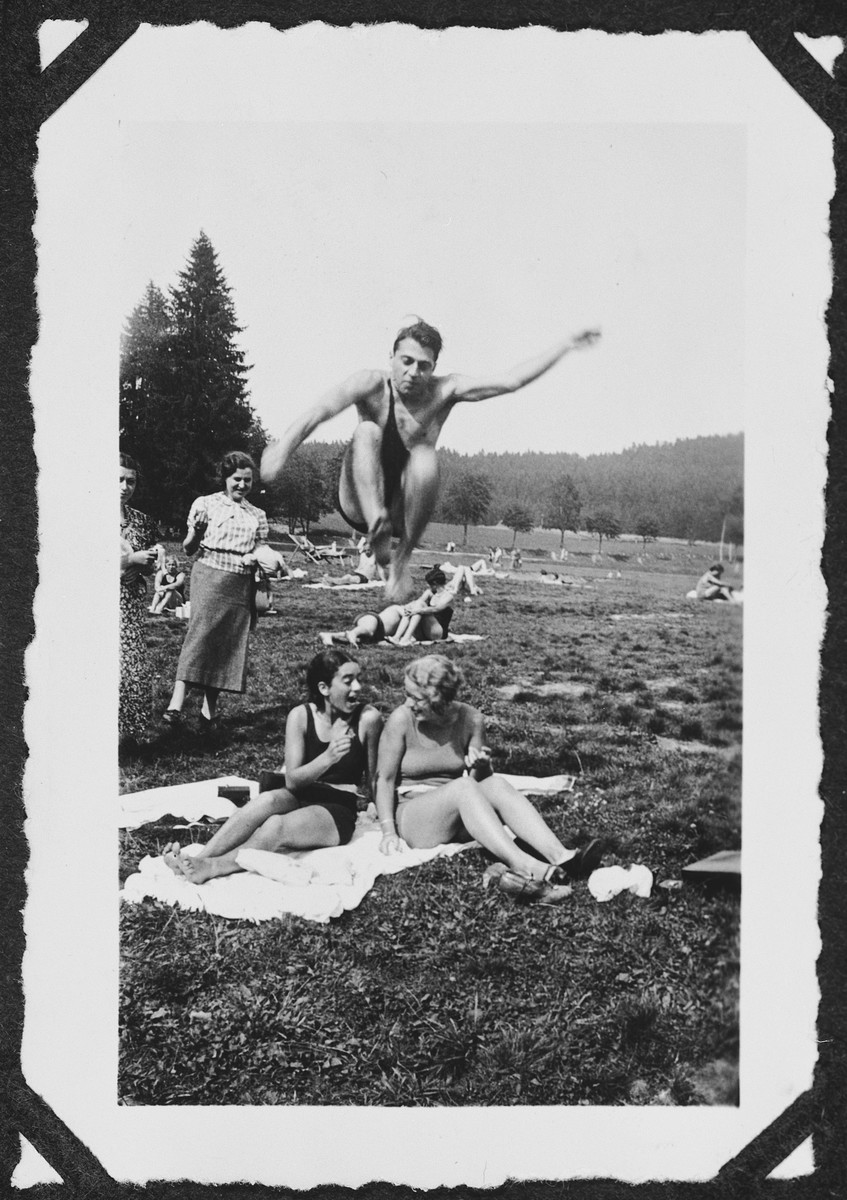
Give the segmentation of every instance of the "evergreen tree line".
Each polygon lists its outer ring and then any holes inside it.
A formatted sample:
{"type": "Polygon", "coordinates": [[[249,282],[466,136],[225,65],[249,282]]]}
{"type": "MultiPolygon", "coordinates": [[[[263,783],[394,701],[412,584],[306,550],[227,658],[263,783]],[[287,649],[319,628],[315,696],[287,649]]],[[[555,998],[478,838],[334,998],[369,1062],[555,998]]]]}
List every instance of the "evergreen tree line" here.
{"type": "MultiPolygon", "coordinates": [[[[258,460],[268,438],[248,399],[248,365],[237,341],[239,326],[230,289],[209,238],[201,231],[175,284],[166,295],[152,281],[127,321],[121,347],[120,386],[120,446],[138,460],[143,478],[143,507],[162,524],[181,527],[194,497],[218,488],[217,463],[227,449],[245,449],[258,460]]],[[[442,482],[436,520],[469,525],[504,523],[517,534],[541,525],[562,530],[588,529],[608,538],[623,532],[707,540],[743,540],[743,436],[738,434],[635,446],[619,453],[586,456],[537,452],[464,455],[445,449],[439,451],[442,482]]],[[[308,530],[311,523],[335,509],[343,444],[315,442],[303,446],[288,463],[282,481],[250,497],[275,517],[286,518],[290,528],[308,530]]]]}
{"type": "Polygon", "coordinates": [[[436,520],[463,524],[467,511],[473,510],[472,524],[501,523],[520,531],[524,526],[514,524],[515,517],[525,513],[530,528],[542,525],[562,530],[595,529],[599,521],[611,537],[623,532],[701,540],[718,540],[722,532],[728,540],[743,541],[743,434],[702,436],[653,445],[636,445],[621,452],[581,456],[573,454],[536,452],[463,455],[447,450],[439,451],[442,485],[436,520]]]}

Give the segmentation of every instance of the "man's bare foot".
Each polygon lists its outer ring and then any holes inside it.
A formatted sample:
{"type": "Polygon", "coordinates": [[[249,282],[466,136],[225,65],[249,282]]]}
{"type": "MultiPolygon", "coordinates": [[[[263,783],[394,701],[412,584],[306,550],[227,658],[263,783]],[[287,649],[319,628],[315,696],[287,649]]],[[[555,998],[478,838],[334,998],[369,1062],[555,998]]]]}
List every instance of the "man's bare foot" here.
{"type": "Polygon", "coordinates": [[[368,532],[368,540],[377,563],[383,567],[387,566],[391,560],[392,540],[392,529],[390,519],[387,514],[378,518],[368,532]]]}
{"type": "Polygon", "coordinates": [[[335,636],[332,632],[326,631],[321,631],[318,636],[322,644],[327,647],[332,647],[335,643],[335,636]]]}
{"type": "Polygon", "coordinates": [[[398,564],[392,562],[386,586],[385,594],[390,603],[401,604],[412,596],[414,592],[414,583],[407,563],[398,564]]]}

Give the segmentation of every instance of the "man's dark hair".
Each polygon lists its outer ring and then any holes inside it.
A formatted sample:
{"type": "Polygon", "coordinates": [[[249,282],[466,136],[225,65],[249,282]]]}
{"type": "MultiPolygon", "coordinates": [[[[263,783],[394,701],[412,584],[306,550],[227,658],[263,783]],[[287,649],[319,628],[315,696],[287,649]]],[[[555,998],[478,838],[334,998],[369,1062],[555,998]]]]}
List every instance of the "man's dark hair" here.
{"type": "Polygon", "coordinates": [[[392,353],[396,353],[398,346],[403,339],[410,338],[416,341],[424,348],[432,350],[436,363],[442,348],[442,338],[438,330],[420,319],[413,324],[404,327],[398,331],[393,347],[392,353]]]}

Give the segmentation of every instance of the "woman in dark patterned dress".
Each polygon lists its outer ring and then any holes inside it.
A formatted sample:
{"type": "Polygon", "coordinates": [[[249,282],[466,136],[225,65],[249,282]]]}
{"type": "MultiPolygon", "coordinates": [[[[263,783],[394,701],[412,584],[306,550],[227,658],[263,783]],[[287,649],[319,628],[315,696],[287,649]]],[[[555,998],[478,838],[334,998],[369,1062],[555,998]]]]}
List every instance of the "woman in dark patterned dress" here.
{"type": "Polygon", "coordinates": [[[120,527],[120,655],[119,742],[126,744],[138,739],[151,722],[153,670],[147,655],[145,642],[146,612],[146,585],[142,576],[152,574],[156,564],[158,531],[152,520],[143,513],[128,506],[137,486],[139,472],[136,462],[128,455],[120,453],[121,522],[120,527]]]}

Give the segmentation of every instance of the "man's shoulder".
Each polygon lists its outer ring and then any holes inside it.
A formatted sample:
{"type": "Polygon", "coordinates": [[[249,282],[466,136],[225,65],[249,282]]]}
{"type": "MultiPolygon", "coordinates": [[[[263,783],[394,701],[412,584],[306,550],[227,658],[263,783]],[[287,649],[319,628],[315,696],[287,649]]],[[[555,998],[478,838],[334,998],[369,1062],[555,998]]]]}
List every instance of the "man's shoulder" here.
{"type": "Polygon", "coordinates": [[[369,399],[375,394],[384,390],[388,374],[387,371],[376,368],[363,368],[350,376],[346,382],[346,387],[356,394],[356,399],[369,399]]]}

